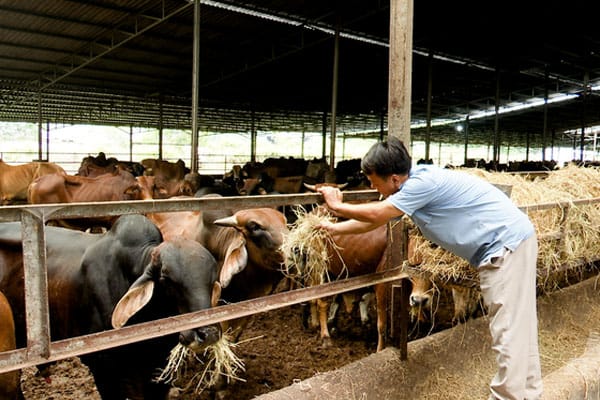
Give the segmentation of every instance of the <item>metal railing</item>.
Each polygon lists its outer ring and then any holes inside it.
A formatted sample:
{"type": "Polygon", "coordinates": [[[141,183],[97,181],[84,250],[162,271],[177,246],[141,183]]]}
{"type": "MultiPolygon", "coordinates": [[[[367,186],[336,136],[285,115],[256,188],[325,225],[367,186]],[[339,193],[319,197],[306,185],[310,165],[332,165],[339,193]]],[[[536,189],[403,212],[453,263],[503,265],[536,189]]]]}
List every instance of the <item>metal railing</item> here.
{"type": "MultiPolygon", "coordinates": [[[[322,198],[320,194],[297,194],[293,195],[273,195],[248,197],[200,198],[118,202],[75,203],[63,204],[15,206],[0,207],[0,222],[20,221],[22,225],[24,274],[27,341],[27,347],[0,353],[0,373],[80,355],[232,319],[275,309],[380,283],[395,281],[407,276],[399,267],[382,272],[308,288],[300,289],[195,312],[67,339],[55,341],[50,341],[50,330],[45,253],[45,224],[48,220],[98,216],[115,216],[134,213],[139,214],[160,212],[234,209],[318,203],[322,198]]],[[[344,200],[374,200],[380,195],[374,191],[345,192],[344,200]]]]}
{"type": "MultiPolygon", "coordinates": [[[[106,349],[181,331],[280,308],[373,285],[398,281],[407,277],[407,269],[400,267],[405,255],[400,251],[390,253],[387,270],[312,287],[299,289],[195,312],[57,341],[50,341],[50,330],[45,259],[45,222],[52,219],[101,216],[115,216],[134,213],[139,214],[161,212],[251,208],[258,207],[289,206],[322,202],[321,194],[304,194],[255,196],[249,197],[200,198],[139,201],[56,204],[0,207],[0,222],[21,221],[23,237],[23,257],[25,281],[25,302],[27,318],[27,347],[0,353],[0,373],[106,349]]],[[[559,207],[567,211],[570,207],[600,203],[600,198],[542,204],[519,207],[527,213],[559,207]]],[[[344,192],[344,201],[377,199],[380,195],[372,190],[344,192]]],[[[407,234],[405,228],[396,226],[388,238],[397,249],[399,243],[405,243],[407,234]]],[[[563,238],[566,233],[563,227],[557,232],[547,235],[539,240],[554,240],[563,238]]],[[[400,321],[400,344],[406,345],[406,331],[400,321]]],[[[396,303],[392,295],[392,307],[396,303]]],[[[406,355],[406,348],[400,350],[406,355]]]]}

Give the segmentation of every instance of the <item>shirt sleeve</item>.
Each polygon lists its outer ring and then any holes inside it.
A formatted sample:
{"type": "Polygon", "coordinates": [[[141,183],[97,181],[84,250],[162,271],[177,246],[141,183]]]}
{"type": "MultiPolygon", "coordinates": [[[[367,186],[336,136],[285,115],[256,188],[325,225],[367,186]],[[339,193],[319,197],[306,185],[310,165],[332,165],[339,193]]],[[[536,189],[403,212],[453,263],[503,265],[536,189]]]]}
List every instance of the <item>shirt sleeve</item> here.
{"type": "Polygon", "coordinates": [[[422,177],[410,177],[403,185],[398,192],[395,193],[388,198],[393,205],[411,217],[414,212],[424,207],[436,197],[438,190],[437,185],[433,182],[424,180],[422,177]]]}

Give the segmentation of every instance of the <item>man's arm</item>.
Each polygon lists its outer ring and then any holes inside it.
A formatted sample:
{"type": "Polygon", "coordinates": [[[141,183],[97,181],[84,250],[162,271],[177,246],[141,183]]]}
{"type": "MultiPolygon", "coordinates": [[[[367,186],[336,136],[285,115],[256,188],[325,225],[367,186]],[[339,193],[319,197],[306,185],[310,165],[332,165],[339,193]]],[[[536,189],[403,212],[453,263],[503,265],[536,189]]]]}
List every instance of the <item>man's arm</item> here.
{"type": "Polygon", "coordinates": [[[340,223],[345,225],[335,229],[335,233],[358,233],[368,231],[386,223],[391,219],[403,215],[402,211],[396,208],[390,203],[386,201],[372,202],[356,204],[343,202],[343,194],[339,189],[330,187],[323,187],[317,190],[323,194],[326,206],[334,215],[350,219],[340,223]]]}
{"type": "Polygon", "coordinates": [[[320,223],[320,227],[328,231],[331,235],[344,234],[354,234],[366,232],[376,228],[378,226],[366,222],[360,221],[353,219],[335,223],[325,220],[320,223]]]}

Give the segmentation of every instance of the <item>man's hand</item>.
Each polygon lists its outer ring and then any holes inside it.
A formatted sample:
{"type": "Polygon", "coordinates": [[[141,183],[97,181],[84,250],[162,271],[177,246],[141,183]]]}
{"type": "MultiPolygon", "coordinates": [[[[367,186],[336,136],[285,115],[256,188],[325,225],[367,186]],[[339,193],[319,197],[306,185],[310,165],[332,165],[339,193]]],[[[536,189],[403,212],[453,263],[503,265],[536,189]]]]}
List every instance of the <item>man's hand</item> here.
{"type": "Polygon", "coordinates": [[[336,212],[338,205],[342,203],[343,199],[343,195],[341,191],[337,188],[328,186],[324,186],[317,189],[317,191],[323,195],[325,202],[325,206],[333,215],[337,215],[336,212]]]}
{"type": "Polygon", "coordinates": [[[321,229],[326,231],[330,233],[331,234],[335,232],[335,226],[336,224],[326,219],[322,219],[316,226],[317,229],[321,229]]]}

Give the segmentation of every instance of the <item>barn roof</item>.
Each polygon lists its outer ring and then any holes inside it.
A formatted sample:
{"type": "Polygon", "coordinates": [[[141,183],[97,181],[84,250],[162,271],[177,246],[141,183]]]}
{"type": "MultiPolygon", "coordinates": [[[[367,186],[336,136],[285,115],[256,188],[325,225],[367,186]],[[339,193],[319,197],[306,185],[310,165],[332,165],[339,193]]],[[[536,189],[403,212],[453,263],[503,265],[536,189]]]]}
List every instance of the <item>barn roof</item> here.
{"type": "MultiPolygon", "coordinates": [[[[52,122],[147,126],[190,129],[193,34],[193,3],[185,0],[57,0],[51,2],[0,0],[0,121],[37,121],[52,122]]],[[[343,133],[376,132],[386,126],[388,75],[389,1],[279,0],[201,0],[200,32],[200,129],[215,132],[249,131],[253,123],[259,130],[322,131],[324,113],[331,111],[334,35],[336,24],[340,25],[338,116],[337,129],[343,133]]],[[[494,106],[498,97],[500,109],[512,104],[537,101],[537,107],[500,115],[499,130],[510,134],[513,141],[539,140],[544,129],[544,95],[553,100],[560,94],[570,94],[567,100],[548,104],[546,132],[560,132],[600,123],[599,100],[596,88],[600,83],[600,32],[595,25],[590,2],[545,1],[524,8],[522,2],[443,2],[420,0],[414,2],[412,105],[413,135],[424,135],[429,89],[432,95],[431,114],[432,120],[462,121],[469,115],[472,140],[487,141],[494,128],[494,106]]],[[[449,140],[463,141],[451,125],[434,126],[431,131],[449,140]]]]}

